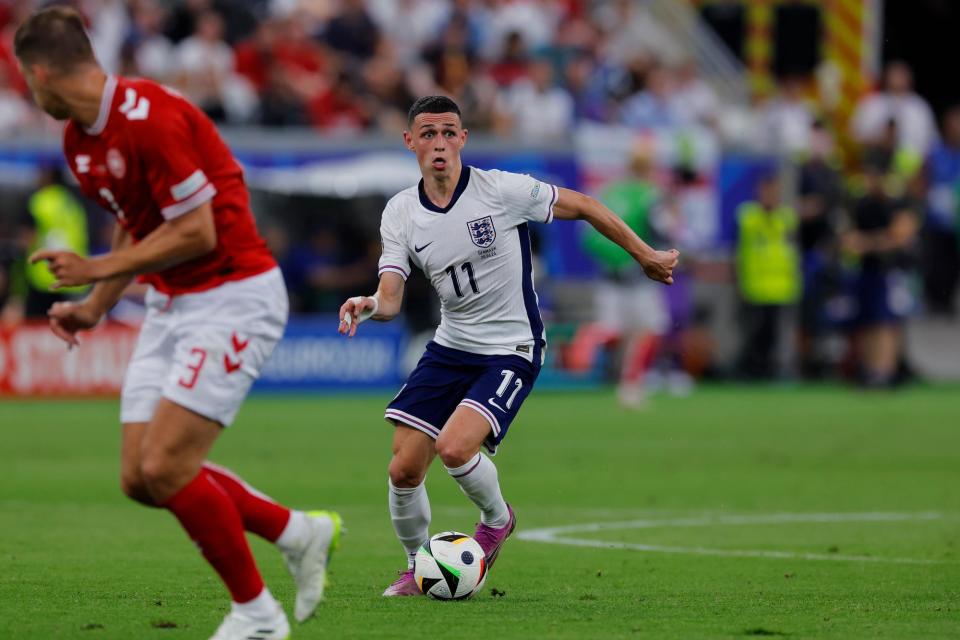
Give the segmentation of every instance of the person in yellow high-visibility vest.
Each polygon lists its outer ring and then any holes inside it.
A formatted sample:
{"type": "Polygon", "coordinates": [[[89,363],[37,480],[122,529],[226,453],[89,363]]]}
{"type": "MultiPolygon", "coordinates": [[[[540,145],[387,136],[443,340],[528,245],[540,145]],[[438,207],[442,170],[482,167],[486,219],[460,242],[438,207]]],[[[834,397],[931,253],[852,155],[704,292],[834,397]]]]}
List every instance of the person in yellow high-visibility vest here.
{"type": "Polygon", "coordinates": [[[802,287],[799,254],[794,239],[800,222],[794,209],[781,203],[777,177],[771,174],[763,178],[758,187],[757,200],[743,203],[737,211],[738,235],[736,255],[737,279],[744,311],[743,338],[740,360],[740,374],[750,378],[772,378],[781,373],[776,361],[776,349],[779,342],[780,326],[784,319],[785,311],[798,300],[802,287]]]}
{"type": "MultiPolygon", "coordinates": [[[[60,168],[47,168],[42,171],[37,191],[30,196],[21,224],[23,241],[27,256],[41,249],[57,249],[68,250],[83,256],[89,255],[89,238],[86,212],[82,203],[63,183],[60,168]]],[[[56,279],[51,273],[45,261],[23,265],[23,285],[21,291],[24,301],[24,313],[27,318],[46,317],[47,311],[54,302],[72,298],[87,290],[86,286],[50,290],[56,279]]]]}

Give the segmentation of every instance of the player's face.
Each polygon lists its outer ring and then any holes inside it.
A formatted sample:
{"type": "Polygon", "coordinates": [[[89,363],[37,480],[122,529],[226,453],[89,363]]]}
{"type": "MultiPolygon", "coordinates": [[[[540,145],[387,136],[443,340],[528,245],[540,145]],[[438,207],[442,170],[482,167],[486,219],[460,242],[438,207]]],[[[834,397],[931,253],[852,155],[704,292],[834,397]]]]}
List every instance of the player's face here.
{"type": "Polygon", "coordinates": [[[404,138],[408,148],[415,152],[419,165],[424,176],[442,177],[452,175],[455,168],[460,166],[460,151],[466,143],[467,130],[462,128],[459,116],[454,113],[443,113],[437,114],[423,113],[416,116],[409,131],[404,132],[404,138]]]}
{"type": "Polygon", "coordinates": [[[35,104],[50,116],[57,120],[65,120],[70,117],[70,111],[65,101],[49,88],[50,71],[40,65],[21,65],[21,70],[33,97],[35,104]]]}

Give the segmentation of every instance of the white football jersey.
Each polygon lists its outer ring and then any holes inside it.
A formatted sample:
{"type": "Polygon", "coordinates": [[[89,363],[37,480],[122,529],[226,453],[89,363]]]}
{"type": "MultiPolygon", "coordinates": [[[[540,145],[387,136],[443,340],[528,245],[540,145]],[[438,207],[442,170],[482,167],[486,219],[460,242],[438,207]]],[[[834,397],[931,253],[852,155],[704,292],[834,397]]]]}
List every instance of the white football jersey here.
{"type": "Polygon", "coordinates": [[[434,338],[439,345],[483,355],[518,355],[530,361],[541,356],[545,343],[543,326],[534,289],[530,239],[527,222],[551,223],[557,195],[557,188],[528,176],[496,170],[487,171],[464,166],[452,199],[447,207],[439,208],[427,199],[422,183],[396,194],[385,206],[381,224],[383,251],[379,264],[379,274],[389,271],[408,277],[412,263],[421,269],[431,282],[441,299],[441,321],[434,338]]]}

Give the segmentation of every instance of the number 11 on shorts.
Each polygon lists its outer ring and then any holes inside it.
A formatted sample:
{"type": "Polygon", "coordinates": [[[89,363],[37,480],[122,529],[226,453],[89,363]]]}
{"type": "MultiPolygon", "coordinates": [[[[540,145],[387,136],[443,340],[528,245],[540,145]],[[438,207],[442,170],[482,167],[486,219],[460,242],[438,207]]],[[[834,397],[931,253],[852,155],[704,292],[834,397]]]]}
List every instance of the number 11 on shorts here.
{"type": "Polygon", "coordinates": [[[496,397],[502,399],[504,395],[509,389],[513,381],[514,388],[503,408],[498,404],[494,398],[490,398],[488,402],[495,407],[505,413],[511,409],[512,405],[521,389],[523,385],[522,381],[512,370],[503,370],[501,373],[503,380],[496,392],[496,397]]]}

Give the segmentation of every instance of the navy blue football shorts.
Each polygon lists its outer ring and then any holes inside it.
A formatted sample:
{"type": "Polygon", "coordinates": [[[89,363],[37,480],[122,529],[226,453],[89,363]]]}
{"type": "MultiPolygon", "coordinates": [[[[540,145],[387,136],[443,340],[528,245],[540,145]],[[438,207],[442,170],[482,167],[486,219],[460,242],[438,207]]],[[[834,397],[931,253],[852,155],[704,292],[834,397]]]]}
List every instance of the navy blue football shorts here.
{"type": "Polygon", "coordinates": [[[398,394],[390,403],[385,412],[385,418],[395,424],[402,424],[421,431],[435,439],[458,406],[465,406],[479,413],[490,424],[490,434],[483,444],[490,453],[495,453],[522,404],[532,389],[540,370],[538,356],[534,364],[519,356],[480,355],[446,347],[431,341],[417,365],[398,394]]]}

